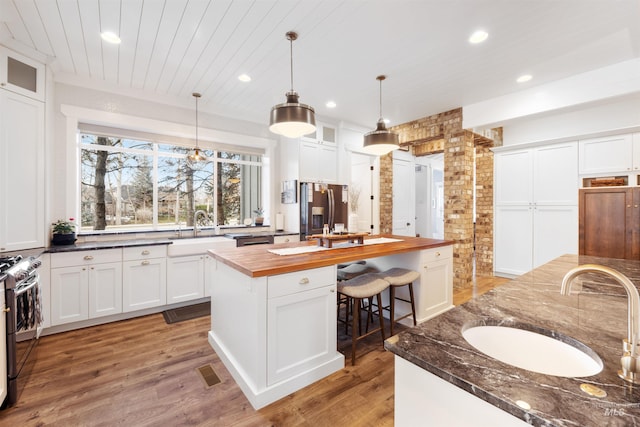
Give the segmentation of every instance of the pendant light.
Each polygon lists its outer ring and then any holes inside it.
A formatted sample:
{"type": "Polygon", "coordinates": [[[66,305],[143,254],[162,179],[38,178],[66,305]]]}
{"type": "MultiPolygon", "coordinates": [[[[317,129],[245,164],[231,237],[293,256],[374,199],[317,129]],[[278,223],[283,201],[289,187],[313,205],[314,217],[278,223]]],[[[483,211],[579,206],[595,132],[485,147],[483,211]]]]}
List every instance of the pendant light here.
{"type": "Polygon", "coordinates": [[[201,96],[201,94],[195,92],[191,94],[196,99],[196,124],[195,133],[196,145],[194,151],[188,155],[187,159],[193,163],[201,161],[205,159],[203,155],[200,152],[198,144],[198,100],[201,96]]]}
{"type": "Polygon", "coordinates": [[[399,148],[399,135],[387,129],[382,114],[382,82],[387,76],[381,75],[376,78],[380,83],[380,117],[378,120],[376,129],[364,135],[364,142],[363,147],[364,151],[370,154],[381,156],[387,154],[392,151],[399,148]]]}
{"type": "Polygon", "coordinates": [[[291,31],[286,33],[286,38],[290,41],[291,77],[291,90],[286,93],[286,102],[281,104],[276,105],[271,109],[270,120],[270,131],[290,138],[297,138],[315,131],[316,128],[314,110],[311,106],[299,103],[299,95],[293,88],[293,59],[292,48],[293,42],[298,37],[297,33],[291,31]]]}

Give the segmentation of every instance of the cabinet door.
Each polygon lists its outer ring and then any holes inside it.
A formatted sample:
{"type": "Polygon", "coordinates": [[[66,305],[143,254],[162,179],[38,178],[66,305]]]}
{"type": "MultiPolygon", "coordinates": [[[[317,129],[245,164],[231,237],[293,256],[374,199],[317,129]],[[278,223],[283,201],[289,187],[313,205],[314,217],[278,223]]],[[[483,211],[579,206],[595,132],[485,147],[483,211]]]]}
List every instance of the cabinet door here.
{"type": "Polygon", "coordinates": [[[632,136],[633,158],[633,170],[636,171],[640,170],[640,133],[634,133],[632,136]]]}
{"type": "Polygon", "coordinates": [[[9,50],[0,46],[0,87],[9,90],[18,94],[32,98],[42,102],[45,100],[45,65],[17,53],[9,50]]]}
{"type": "Polygon", "coordinates": [[[0,89],[0,200],[4,201],[0,205],[0,251],[10,251],[45,246],[44,213],[44,103],[0,89]],[[20,185],[15,185],[17,179],[20,185]]]}
{"type": "Polygon", "coordinates": [[[532,150],[518,150],[499,153],[495,156],[495,196],[497,205],[519,205],[531,203],[533,200],[533,171],[532,150]]]}
{"type": "Polygon", "coordinates": [[[166,259],[141,260],[127,261],[123,262],[123,311],[127,312],[164,305],[166,304],[166,259]]]}
{"type": "Polygon", "coordinates": [[[597,138],[587,139],[579,141],[579,174],[607,173],[629,171],[632,169],[632,141],[631,134],[620,135],[597,138]]]}
{"type": "Polygon", "coordinates": [[[496,206],[495,211],[495,250],[494,269],[496,273],[503,273],[511,275],[519,275],[531,270],[532,265],[533,241],[532,207],[528,206],[496,206]]]}
{"type": "Polygon", "coordinates": [[[170,304],[204,297],[204,255],[198,255],[196,256],[190,256],[169,258],[167,266],[167,303],[170,304]]]}
{"type": "Polygon", "coordinates": [[[337,183],[337,173],[338,169],[337,162],[337,150],[335,146],[325,145],[320,145],[318,151],[319,158],[315,159],[318,164],[319,172],[319,181],[327,183],[337,183]]]}
{"type": "MultiPolygon", "coordinates": [[[[452,307],[453,303],[453,282],[452,259],[450,256],[431,260],[423,260],[423,266],[420,279],[421,286],[414,284],[415,299],[419,302],[416,307],[417,312],[416,315],[418,322],[434,316],[452,307]]],[[[398,312],[397,316],[411,312],[410,304],[396,301],[396,305],[398,312]]],[[[397,291],[406,292],[406,296],[399,292],[398,296],[403,297],[408,300],[409,296],[405,286],[397,291]]]]}
{"type": "Polygon", "coordinates": [[[576,142],[562,143],[538,148],[534,150],[533,191],[533,200],[536,205],[577,205],[579,184],[578,177],[578,151],[576,142]]]}
{"type": "Polygon", "coordinates": [[[88,319],[89,315],[88,300],[88,266],[72,267],[56,268],[51,270],[51,325],[57,325],[79,321],[88,319]]]}
{"type": "Polygon", "coordinates": [[[328,286],[269,299],[267,305],[268,334],[267,339],[267,385],[271,385],[301,373],[308,369],[315,367],[335,357],[336,347],[336,289],[335,285],[328,286]]]}
{"type": "Polygon", "coordinates": [[[301,141],[299,149],[300,150],[299,157],[299,175],[301,181],[310,182],[315,182],[319,181],[320,162],[317,154],[319,150],[319,145],[314,142],[301,141]]]}
{"type": "Polygon", "coordinates": [[[578,254],[578,206],[542,206],[538,205],[534,208],[533,221],[534,236],[533,247],[533,263],[532,267],[535,268],[559,256],[566,254],[578,254]]]}
{"type": "Polygon", "coordinates": [[[116,263],[96,264],[89,267],[88,283],[89,291],[89,318],[93,318],[121,313],[122,311],[122,263],[116,263]]]}
{"type": "Polygon", "coordinates": [[[620,187],[611,187],[607,188],[589,189],[580,190],[579,207],[579,255],[586,255],[619,258],[638,259],[638,245],[633,245],[633,233],[638,227],[638,215],[633,198],[633,189],[620,187]]]}

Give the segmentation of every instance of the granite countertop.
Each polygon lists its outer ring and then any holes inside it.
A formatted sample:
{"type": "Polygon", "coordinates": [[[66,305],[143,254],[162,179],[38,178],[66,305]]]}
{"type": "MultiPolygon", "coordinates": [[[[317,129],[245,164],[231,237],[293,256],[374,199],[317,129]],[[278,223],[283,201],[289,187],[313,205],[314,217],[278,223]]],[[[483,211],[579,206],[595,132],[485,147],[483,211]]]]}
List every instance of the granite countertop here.
{"type": "Polygon", "coordinates": [[[542,426],[621,426],[640,425],[640,386],[634,386],[618,377],[622,352],[622,339],[627,337],[627,298],[624,288],[606,276],[594,274],[583,274],[574,281],[570,297],[560,295],[560,284],[565,273],[576,266],[589,263],[603,265],[619,270],[640,288],[640,262],[573,255],[564,255],[487,293],[391,338],[385,342],[385,348],[445,380],[533,425],[542,426]],[[579,378],[565,378],[536,373],[503,363],[483,354],[466,342],[461,333],[462,328],[466,325],[490,320],[523,323],[555,331],[581,341],[597,353],[604,363],[604,369],[597,375],[579,378]],[[594,397],[583,392],[579,386],[584,383],[596,386],[608,393],[605,398],[594,397]],[[517,405],[516,401],[526,401],[532,409],[526,410],[517,405]]]}
{"type": "Polygon", "coordinates": [[[89,250],[106,249],[141,246],[164,245],[172,244],[172,240],[168,239],[133,239],[131,240],[123,240],[101,241],[88,242],[78,243],[71,245],[51,246],[43,252],[54,253],[69,252],[89,250]]]}

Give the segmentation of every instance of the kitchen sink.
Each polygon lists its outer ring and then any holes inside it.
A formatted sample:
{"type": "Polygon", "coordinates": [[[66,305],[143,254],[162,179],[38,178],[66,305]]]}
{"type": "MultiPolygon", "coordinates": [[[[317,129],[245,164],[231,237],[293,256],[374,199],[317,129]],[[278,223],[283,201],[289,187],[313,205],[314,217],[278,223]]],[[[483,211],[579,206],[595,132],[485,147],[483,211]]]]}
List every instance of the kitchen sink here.
{"type": "Polygon", "coordinates": [[[214,236],[212,237],[207,237],[185,238],[172,240],[172,244],[168,245],[167,250],[168,257],[195,255],[204,254],[210,249],[225,247],[236,247],[236,243],[235,240],[221,236],[214,236]]]}
{"type": "Polygon", "coordinates": [[[507,364],[531,371],[544,374],[563,377],[585,377],[595,375],[603,369],[603,362],[595,352],[583,343],[568,336],[545,329],[521,323],[489,322],[471,323],[463,327],[462,334],[466,341],[478,350],[491,357],[507,364]]]}

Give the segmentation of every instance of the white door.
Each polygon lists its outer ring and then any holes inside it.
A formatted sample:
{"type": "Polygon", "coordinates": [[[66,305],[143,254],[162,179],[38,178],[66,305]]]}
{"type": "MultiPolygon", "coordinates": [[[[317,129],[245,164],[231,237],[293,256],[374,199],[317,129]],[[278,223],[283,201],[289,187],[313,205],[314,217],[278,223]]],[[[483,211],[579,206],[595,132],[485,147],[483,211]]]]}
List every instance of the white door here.
{"type": "Polygon", "coordinates": [[[121,313],[122,311],[122,262],[98,264],[89,266],[89,318],[93,318],[121,313]]]}
{"type": "Polygon", "coordinates": [[[433,199],[432,193],[431,172],[431,165],[415,165],[415,199],[416,203],[415,210],[415,227],[416,235],[423,237],[432,237],[431,226],[431,203],[433,199]]]}
{"type": "Polygon", "coordinates": [[[511,275],[518,275],[523,274],[531,270],[532,264],[533,240],[532,207],[528,206],[496,206],[495,211],[495,250],[494,269],[496,273],[503,273],[511,275]]]}
{"type": "Polygon", "coordinates": [[[576,141],[537,148],[534,153],[533,188],[533,199],[537,206],[544,205],[578,205],[578,147],[576,141]]]}
{"type": "Polygon", "coordinates": [[[579,235],[578,232],[578,206],[539,206],[534,207],[533,226],[535,233],[533,244],[533,269],[559,256],[566,254],[578,254],[579,235]]]}
{"type": "MultiPolygon", "coordinates": [[[[376,206],[379,206],[378,194],[374,194],[374,186],[373,181],[375,172],[370,169],[374,166],[375,161],[371,156],[360,154],[354,152],[351,156],[351,176],[350,185],[360,190],[357,213],[358,217],[358,230],[363,231],[369,231],[373,234],[379,233],[379,228],[376,214],[377,212],[376,206]],[[371,196],[374,196],[374,201],[371,200],[371,196]],[[372,223],[375,228],[371,228],[372,223]]],[[[350,199],[349,204],[353,203],[350,199]]]]}
{"type": "Polygon", "coordinates": [[[533,169],[532,154],[531,150],[516,150],[497,154],[494,158],[496,175],[495,180],[495,201],[496,205],[519,205],[528,204],[533,201],[533,169]]]}
{"type": "Polygon", "coordinates": [[[56,325],[84,320],[88,320],[88,266],[77,266],[73,267],[55,268],[51,270],[51,307],[52,325],[56,325]]]}
{"type": "Polygon", "coordinates": [[[393,183],[392,187],[393,209],[393,220],[392,233],[396,235],[415,236],[416,231],[415,224],[415,218],[416,214],[415,207],[415,167],[413,161],[401,159],[393,159],[393,183]]]}
{"type": "Polygon", "coordinates": [[[167,271],[167,303],[169,304],[196,299],[204,296],[204,255],[197,255],[181,257],[168,258],[167,271]]]}
{"type": "Polygon", "coordinates": [[[123,311],[128,312],[151,307],[161,306],[166,304],[166,259],[154,258],[156,259],[127,261],[123,262],[123,311]]]}

